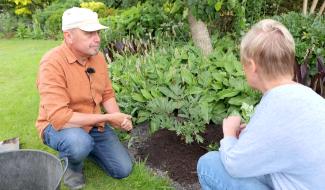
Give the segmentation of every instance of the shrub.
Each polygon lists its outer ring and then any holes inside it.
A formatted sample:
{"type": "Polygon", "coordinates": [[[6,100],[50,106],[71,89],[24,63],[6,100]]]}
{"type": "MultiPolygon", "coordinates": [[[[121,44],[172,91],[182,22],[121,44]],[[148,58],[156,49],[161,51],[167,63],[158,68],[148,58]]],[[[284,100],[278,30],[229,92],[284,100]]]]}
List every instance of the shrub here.
{"type": "Polygon", "coordinates": [[[105,4],[101,2],[96,2],[93,1],[89,2],[83,2],[79,5],[81,6],[79,7],[86,8],[93,10],[95,12],[97,12],[99,17],[106,17],[108,16],[110,12],[109,11],[105,5],[105,4]]]}
{"type": "Polygon", "coordinates": [[[24,23],[21,22],[19,23],[18,24],[17,30],[15,36],[18,38],[24,39],[25,38],[29,38],[31,34],[31,31],[29,27],[24,24],[24,23]]]}
{"type": "Polygon", "coordinates": [[[325,26],[324,17],[305,16],[300,13],[290,12],[291,13],[284,14],[280,16],[275,16],[274,18],[282,23],[286,26],[293,36],[295,40],[296,46],[296,55],[298,63],[302,64],[307,54],[310,49],[314,49],[309,56],[311,60],[310,63],[311,69],[314,70],[316,69],[316,58],[319,54],[325,56],[325,26]]]}
{"type": "Polygon", "coordinates": [[[50,5],[43,9],[42,10],[38,9],[33,16],[33,21],[36,26],[39,25],[44,33],[44,38],[49,38],[58,39],[62,38],[61,33],[62,13],[68,8],[70,8],[74,6],[79,6],[79,0],[70,0],[66,1],[60,0],[54,2],[50,5]]]}
{"type": "Polygon", "coordinates": [[[6,12],[2,13],[0,13],[0,37],[4,37],[8,38],[13,36],[17,27],[17,19],[15,15],[11,15],[10,13],[6,12]]]}
{"type": "Polygon", "coordinates": [[[163,36],[168,38],[181,39],[185,39],[187,42],[189,35],[189,30],[186,30],[187,21],[183,22],[180,18],[172,17],[161,8],[158,4],[145,3],[143,4],[139,4],[136,6],[131,7],[127,9],[121,10],[114,15],[101,19],[101,20],[105,25],[109,26],[110,29],[102,32],[102,37],[104,44],[116,40],[120,40],[126,37],[131,36],[138,39],[147,39],[154,38],[158,36],[163,36]]]}

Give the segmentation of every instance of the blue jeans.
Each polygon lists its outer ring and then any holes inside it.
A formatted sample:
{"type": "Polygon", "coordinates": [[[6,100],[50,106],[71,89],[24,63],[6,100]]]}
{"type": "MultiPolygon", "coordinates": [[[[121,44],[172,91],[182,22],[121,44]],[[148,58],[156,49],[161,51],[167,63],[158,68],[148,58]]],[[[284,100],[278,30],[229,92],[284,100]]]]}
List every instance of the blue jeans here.
{"type": "Polygon", "coordinates": [[[211,151],[202,156],[199,160],[197,166],[197,170],[200,184],[203,190],[268,190],[272,189],[272,183],[269,175],[257,177],[245,178],[235,178],[229,175],[227,171],[226,171],[220,158],[219,152],[215,151],[211,151]]]}
{"type": "Polygon", "coordinates": [[[106,174],[119,179],[127,177],[130,173],[132,169],[132,162],[127,150],[121,143],[116,135],[110,126],[106,125],[104,132],[99,132],[97,127],[95,127],[88,133],[80,128],[68,128],[58,131],[55,130],[50,123],[45,129],[43,133],[44,139],[44,144],[45,144],[59,152],[59,158],[67,157],[69,162],[68,167],[77,172],[82,172],[83,166],[83,161],[88,157],[96,162],[106,173],[106,174]]]}

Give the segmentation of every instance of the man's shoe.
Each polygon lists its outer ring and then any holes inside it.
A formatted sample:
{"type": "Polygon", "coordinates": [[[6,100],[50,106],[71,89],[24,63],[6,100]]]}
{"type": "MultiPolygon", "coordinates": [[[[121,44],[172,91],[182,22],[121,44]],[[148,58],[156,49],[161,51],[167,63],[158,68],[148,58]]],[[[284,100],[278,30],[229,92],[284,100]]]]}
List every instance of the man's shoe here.
{"type": "Polygon", "coordinates": [[[85,181],[84,176],[82,172],[76,172],[68,168],[64,176],[64,184],[69,187],[70,190],[78,190],[83,188],[84,186],[85,188],[85,181]]]}

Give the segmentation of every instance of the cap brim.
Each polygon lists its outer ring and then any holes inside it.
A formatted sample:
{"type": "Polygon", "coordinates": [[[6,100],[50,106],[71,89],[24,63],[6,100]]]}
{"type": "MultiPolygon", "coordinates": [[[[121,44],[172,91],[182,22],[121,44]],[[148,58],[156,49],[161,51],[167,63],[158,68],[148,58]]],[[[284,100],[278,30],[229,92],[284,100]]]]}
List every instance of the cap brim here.
{"type": "Polygon", "coordinates": [[[92,24],[86,24],[82,26],[79,27],[79,29],[80,29],[87,32],[97,31],[100,30],[109,28],[105,26],[98,23],[94,23],[92,24]]]}

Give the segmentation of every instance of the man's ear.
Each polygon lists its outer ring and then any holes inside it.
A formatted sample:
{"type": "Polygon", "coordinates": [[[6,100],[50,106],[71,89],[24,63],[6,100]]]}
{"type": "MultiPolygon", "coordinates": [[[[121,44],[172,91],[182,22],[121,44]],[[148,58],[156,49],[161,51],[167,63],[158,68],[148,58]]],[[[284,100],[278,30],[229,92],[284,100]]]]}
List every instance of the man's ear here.
{"type": "Polygon", "coordinates": [[[70,44],[72,43],[72,36],[70,32],[66,31],[65,31],[63,35],[64,35],[64,38],[67,43],[70,44]]]}

